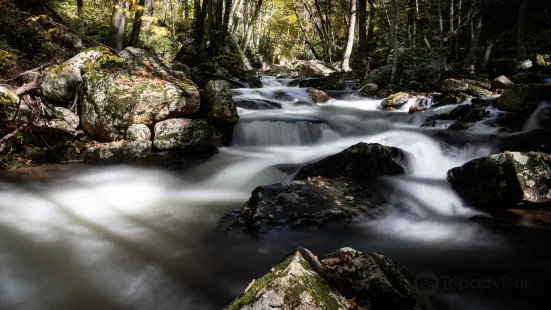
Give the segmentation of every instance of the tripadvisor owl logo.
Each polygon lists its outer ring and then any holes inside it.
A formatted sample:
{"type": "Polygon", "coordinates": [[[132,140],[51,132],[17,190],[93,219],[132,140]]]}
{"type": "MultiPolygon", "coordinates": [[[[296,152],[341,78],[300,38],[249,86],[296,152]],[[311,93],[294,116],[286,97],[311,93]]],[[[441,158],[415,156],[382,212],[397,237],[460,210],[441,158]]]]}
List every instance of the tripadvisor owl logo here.
{"type": "Polygon", "coordinates": [[[416,275],[414,279],[414,287],[421,293],[428,295],[433,295],[438,291],[455,292],[485,290],[525,290],[529,288],[530,279],[522,278],[512,278],[505,276],[471,277],[443,276],[439,276],[432,272],[428,271],[424,271],[416,275]]]}

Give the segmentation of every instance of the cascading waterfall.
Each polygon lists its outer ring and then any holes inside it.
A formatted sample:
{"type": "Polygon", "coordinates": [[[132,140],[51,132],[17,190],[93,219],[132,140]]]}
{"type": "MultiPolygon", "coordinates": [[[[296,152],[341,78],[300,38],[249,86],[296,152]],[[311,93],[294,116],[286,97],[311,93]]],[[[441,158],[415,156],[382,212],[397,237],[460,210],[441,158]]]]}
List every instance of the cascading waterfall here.
{"type": "MultiPolygon", "coordinates": [[[[526,253],[504,245],[503,237],[480,225],[467,221],[475,212],[463,203],[446,182],[446,172],[471,160],[492,153],[491,147],[478,142],[449,145],[435,139],[434,134],[440,128],[423,128],[419,126],[427,115],[451,112],[456,106],[438,108],[425,113],[408,114],[409,107],[431,105],[427,98],[413,99],[397,111],[380,111],[381,99],[369,99],[343,93],[323,104],[312,103],[305,89],[286,87],[290,79],[265,78],[261,89],[235,89],[233,95],[235,100],[258,100],[281,107],[269,110],[238,109],[241,119],[235,129],[233,145],[220,149],[220,154],[179,174],[126,166],[104,168],[80,166],[70,173],[52,181],[24,183],[0,183],[0,308],[8,310],[123,309],[221,309],[243,290],[250,281],[266,271],[294,246],[308,244],[326,253],[342,246],[353,246],[366,251],[379,251],[406,265],[428,270],[440,263],[451,276],[458,266],[439,254],[444,248],[452,258],[478,262],[481,249],[491,253],[496,261],[523,267],[526,253]],[[336,236],[337,231],[289,234],[281,233],[262,240],[233,242],[211,235],[223,213],[243,206],[256,186],[289,181],[301,166],[339,152],[359,142],[376,143],[401,148],[409,154],[407,175],[381,178],[381,183],[394,190],[388,198],[394,208],[388,215],[352,226],[354,233],[336,236]]],[[[499,129],[489,123],[482,122],[469,133],[498,134],[499,129]]],[[[462,308],[478,304],[458,298],[449,303],[462,308]]],[[[508,301],[491,300],[504,310],[508,305],[508,301]]],[[[526,128],[538,127],[531,117],[526,128]]],[[[488,107],[491,119],[497,116],[494,108],[488,107]]],[[[481,262],[482,273],[489,268],[481,262]]],[[[496,266],[495,274],[504,272],[496,266]]]]}

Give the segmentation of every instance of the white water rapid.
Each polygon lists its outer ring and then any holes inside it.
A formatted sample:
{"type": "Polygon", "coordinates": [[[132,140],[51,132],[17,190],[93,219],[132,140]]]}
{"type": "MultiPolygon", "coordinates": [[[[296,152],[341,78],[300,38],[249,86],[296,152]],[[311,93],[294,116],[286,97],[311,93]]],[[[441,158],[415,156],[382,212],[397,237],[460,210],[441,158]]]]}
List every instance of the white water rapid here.
{"type": "MultiPolygon", "coordinates": [[[[383,253],[415,272],[426,271],[445,276],[479,275],[512,273],[516,276],[522,275],[522,265],[541,266],[546,257],[533,257],[529,243],[520,242],[506,234],[498,233],[468,219],[477,212],[464,205],[445,180],[447,171],[472,159],[488,155],[493,151],[490,146],[477,143],[445,143],[435,137],[436,133],[445,129],[452,121],[443,121],[430,128],[420,127],[426,115],[407,113],[410,105],[428,104],[426,100],[413,100],[396,112],[379,111],[380,100],[360,98],[352,91],[333,92],[329,103],[317,105],[310,100],[305,89],[284,86],[291,81],[266,78],[262,89],[237,89],[233,91],[235,100],[263,106],[262,110],[239,108],[241,120],[235,129],[234,145],[223,148],[211,159],[178,173],[127,166],[91,167],[80,165],[54,166],[51,173],[47,167],[0,181],[0,310],[137,309],[221,309],[242,292],[250,281],[264,273],[295,246],[302,245],[322,254],[346,246],[383,253]],[[403,149],[411,155],[406,176],[382,178],[381,182],[396,190],[390,199],[396,210],[387,216],[340,230],[272,234],[261,240],[233,240],[213,232],[224,212],[242,207],[256,186],[290,180],[301,166],[339,152],[359,142],[378,143],[403,149]]],[[[476,292],[447,291],[437,297],[441,309],[515,309],[520,303],[503,292],[481,296],[476,292]]],[[[477,133],[488,134],[498,132],[497,128],[481,123],[479,127],[464,133],[462,141],[477,133]]],[[[441,107],[431,113],[441,113],[451,108],[441,107]]]]}

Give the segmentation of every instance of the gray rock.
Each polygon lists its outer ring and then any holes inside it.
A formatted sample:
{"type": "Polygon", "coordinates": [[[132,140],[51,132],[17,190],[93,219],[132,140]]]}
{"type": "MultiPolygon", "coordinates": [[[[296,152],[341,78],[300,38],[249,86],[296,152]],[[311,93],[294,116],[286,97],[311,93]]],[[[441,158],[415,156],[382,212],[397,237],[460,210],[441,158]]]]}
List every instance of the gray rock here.
{"type": "Polygon", "coordinates": [[[230,137],[233,129],[233,128],[238,121],[239,117],[235,104],[231,94],[231,86],[228,82],[220,80],[215,80],[213,81],[209,81],[203,92],[201,108],[209,121],[210,121],[217,130],[230,137]]]}
{"type": "Polygon", "coordinates": [[[498,100],[498,109],[502,111],[529,113],[534,112],[543,100],[551,100],[551,85],[535,84],[515,84],[517,85],[512,85],[505,89],[502,95],[498,100]]]}
{"type": "Polygon", "coordinates": [[[279,309],[297,309],[344,310],[351,309],[351,304],[337,292],[329,287],[326,281],[319,275],[317,271],[310,262],[315,257],[308,250],[302,249],[294,251],[280,263],[272,268],[267,274],[256,280],[246,289],[244,293],[231,303],[225,310],[256,310],[279,309]]]}
{"type": "Polygon", "coordinates": [[[36,122],[31,123],[31,128],[33,131],[33,133],[52,136],[59,135],[76,135],[77,131],[76,130],[80,122],[79,117],[75,114],[67,109],[60,107],[53,107],[52,109],[46,108],[47,115],[43,118],[39,118],[36,122]]]}
{"type": "Polygon", "coordinates": [[[328,76],[333,73],[338,71],[334,67],[329,64],[316,60],[309,61],[305,61],[301,62],[296,66],[299,68],[300,75],[304,77],[323,77],[328,76]]]}
{"type": "Polygon", "coordinates": [[[381,108],[385,109],[388,108],[399,108],[405,104],[412,97],[409,93],[403,92],[402,92],[391,95],[383,100],[381,103],[381,108]]]}
{"type": "Polygon", "coordinates": [[[315,103],[326,103],[330,98],[328,94],[323,91],[313,88],[309,88],[308,91],[308,95],[311,100],[315,103]]]}
{"type": "Polygon", "coordinates": [[[123,64],[117,64],[109,71],[102,68],[96,68],[86,73],[83,78],[81,101],[81,112],[82,126],[85,132],[93,138],[102,141],[111,141],[123,138],[127,128],[133,124],[143,124],[152,126],[156,122],[175,117],[183,117],[197,113],[200,106],[200,95],[196,87],[184,80],[180,80],[166,72],[164,64],[159,61],[152,63],[156,58],[152,56],[146,56],[144,61],[150,60],[150,63],[143,63],[131,55],[137,53],[135,48],[130,48],[127,53],[122,53],[123,64]],[[149,73],[150,67],[153,71],[149,73]]]}
{"type": "Polygon", "coordinates": [[[441,91],[445,93],[452,92],[458,93],[460,92],[467,91],[469,87],[469,84],[463,81],[454,79],[447,79],[442,82],[441,87],[441,91]]]}
{"type": "Polygon", "coordinates": [[[379,88],[377,84],[373,83],[366,83],[368,84],[364,84],[359,90],[359,92],[360,96],[365,97],[369,97],[374,96],[377,92],[379,88]]]}
{"type": "Polygon", "coordinates": [[[212,151],[219,145],[218,137],[216,136],[214,128],[210,124],[203,120],[183,119],[170,119],[156,123],[154,130],[154,138],[153,145],[155,149],[163,151],[192,149],[212,151]]]}
{"type": "Polygon", "coordinates": [[[126,132],[126,139],[129,141],[147,141],[151,140],[151,132],[149,128],[146,125],[142,124],[134,124],[129,127],[126,132]]]}
{"type": "Polygon", "coordinates": [[[84,158],[84,162],[99,164],[114,164],[134,162],[135,161],[146,156],[151,153],[152,141],[134,141],[126,143],[119,142],[115,142],[103,144],[90,148],[87,152],[84,158]]]}
{"type": "Polygon", "coordinates": [[[517,62],[516,70],[525,70],[529,69],[533,67],[533,64],[531,60],[530,59],[527,59],[518,61],[517,62]]]}
{"type": "Polygon", "coordinates": [[[318,162],[309,164],[301,168],[294,179],[302,179],[319,176],[326,178],[345,177],[353,179],[357,181],[364,181],[371,178],[386,175],[396,175],[405,173],[405,167],[408,155],[403,151],[397,148],[374,144],[359,143],[339,153],[328,157],[318,162]]]}
{"type": "Polygon", "coordinates": [[[102,57],[103,53],[97,50],[89,50],[80,53],[60,65],[50,68],[41,84],[41,88],[43,95],[52,100],[60,102],[69,102],[75,95],[77,86],[82,80],[81,72],[84,66],[90,67],[95,64],[98,59],[102,57]]]}
{"type": "Polygon", "coordinates": [[[457,193],[469,204],[476,206],[500,208],[505,209],[513,207],[522,202],[537,203],[551,202],[551,156],[545,153],[533,152],[522,153],[518,152],[505,152],[473,160],[460,167],[454,168],[448,171],[448,180],[457,193]]]}
{"type": "Polygon", "coordinates": [[[373,83],[377,84],[379,87],[383,87],[387,85],[389,83],[392,71],[392,65],[385,65],[373,70],[368,74],[364,80],[364,84],[373,83]]]}
{"type": "Polygon", "coordinates": [[[504,75],[500,75],[502,76],[497,77],[493,80],[491,84],[493,89],[504,89],[511,85],[514,85],[514,83],[504,75]]]}

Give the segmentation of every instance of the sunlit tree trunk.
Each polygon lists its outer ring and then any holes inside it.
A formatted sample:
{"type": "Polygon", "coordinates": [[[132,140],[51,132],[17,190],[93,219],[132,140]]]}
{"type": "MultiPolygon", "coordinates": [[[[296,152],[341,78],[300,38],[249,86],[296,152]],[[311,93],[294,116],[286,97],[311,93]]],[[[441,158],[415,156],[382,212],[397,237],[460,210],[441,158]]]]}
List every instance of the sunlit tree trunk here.
{"type": "Polygon", "coordinates": [[[254,29],[254,26],[257,22],[260,16],[263,0],[258,0],[253,16],[251,20],[248,28],[241,46],[243,50],[246,50],[250,43],[251,38],[253,29],[254,29]]]}
{"type": "Polygon", "coordinates": [[[350,71],[350,66],[349,64],[353,46],[355,34],[356,11],[356,0],[350,0],[350,22],[348,32],[348,40],[346,49],[344,55],[342,65],[342,69],[346,71],[350,71]]]}
{"type": "Polygon", "coordinates": [[[134,19],[132,31],[130,41],[130,46],[139,46],[139,39],[142,28],[149,28],[151,21],[152,12],[153,8],[152,4],[152,0],[140,0],[139,5],[144,7],[143,10],[136,11],[134,19]]]}
{"type": "Polygon", "coordinates": [[[113,0],[113,8],[111,22],[111,39],[110,46],[117,51],[121,51],[123,48],[124,34],[125,28],[125,15],[124,11],[125,1],[123,0],[113,0]]]}
{"type": "Polygon", "coordinates": [[[520,4],[519,11],[517,27],[517,56],[518,58],[522,58],[525,54],[525,40],[524,36],[525,20],[526,12],[527,8],[528,0],[520,0],[520,4]]]}
{"type": "Polygon", "coordinates": [[[437,5],[439,24],[439,46],[442,48],[444,44],[444,33],[443,20],[442,11],[441,0],[437,0],[437,5]]]}
{"type": "Polygon", "coordinates": [[[301,17],[297,10],[296,1],[297,0],[291,0],[292,2],[293,8],[300,28],[304,36],[306,43],[309,47],[312,52],[313,56],[317,59],[319,59],[319,56],[315,49],[309,36],[308,33],[305,28],[301,17]]]}
{"type": "Polygon", "coordinates": [[[396,79],[397,70],[398,64],[398,42],[399,20],[400,14],[399,1],[397,0],[393,0],[394,17],[393,26],[393,60],[391,76],[390,80],[390,84],[394,84],[396,79]]]}

